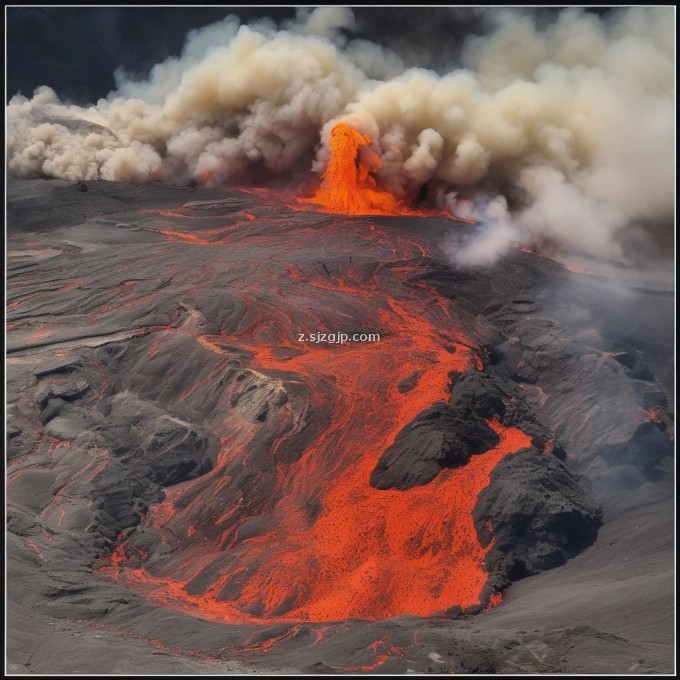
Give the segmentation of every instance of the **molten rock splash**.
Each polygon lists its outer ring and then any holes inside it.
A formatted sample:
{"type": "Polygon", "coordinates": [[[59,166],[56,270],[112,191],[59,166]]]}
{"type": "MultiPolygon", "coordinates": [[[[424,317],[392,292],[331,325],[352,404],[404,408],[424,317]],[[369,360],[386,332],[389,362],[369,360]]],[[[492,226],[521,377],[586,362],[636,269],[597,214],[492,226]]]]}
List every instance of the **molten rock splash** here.
{"type": "Polygon", "coordinates": [[[352,215],[380,214],[393,215],[410,213],[388,192],[379,188],[371,172],[380,169],[382,162],[378,155],[370,150],[372,139],[341,121],[332,128],[330,141],[331,157],[323,177],[322,185],[311,199],[301,199],[321,206],[330,212],[352,215]]]}

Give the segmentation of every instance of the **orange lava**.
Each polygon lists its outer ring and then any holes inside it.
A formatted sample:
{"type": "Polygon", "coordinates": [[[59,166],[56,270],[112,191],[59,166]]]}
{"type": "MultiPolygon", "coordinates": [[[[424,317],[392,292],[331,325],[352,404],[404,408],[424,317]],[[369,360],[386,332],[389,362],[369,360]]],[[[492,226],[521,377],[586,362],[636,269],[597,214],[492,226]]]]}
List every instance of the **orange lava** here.
{"type": "Polygon", "coordinates": [[[499,605],[503,600],[503,596],[502,592],[494,592],[490,597],[488,602],[483,611],[489,611],[493,609],[499,605]]]}
{"type": "MultiPolygon", "coordinates": [[[[382,166],[381,158],[369,148],[373,138],[360,132],[343,122],[339,122],[332,128],[330,141],[331,156],[323,176],[322,183],[312,198],[297,198],[298,203],[317,205],[322,212],[336,213],[347,215],[377,215],[438,216],[469,224],[476,224],[478,220],[459,217],[445,210],[413,209],[385,190],[380,188],[372,174],[378,171],[382,166]]],[[[298,210],[297,206],[286,203],[291,209],[298,210]]]]}
{"type": "Polygon", "coordinates": [[[405,659],[405,652],[399,647],[393,644],[389,637],[384,640],[376,640],[368,647],[375,657],[374,663],[357,666],[344,667],[335,669],[335,670],[346,673],[359,673],[375,671],[392,659],[396,658],[405,659]]]}
{"type": "Polygon", "coordinates": [[[398,202],[392,194],[380,188],[370,173],[380,168],[381,162],[378,156],[367,149],[373,140],[341,121],[332,128],[330,141],[331,157],[323,177],[322,185],[312,198],[300,200],[320,205],[329,212],[353,215],[381,214],[385,215],[410,214],[409,210],[398,202]],[[368,162],[361,160],[359,151],[366,147],[368,162]]]}
{"type": "MultiPolygon", "coordinates": [[[[229,490],[230,478],[244,468],[262,427],[239,418],[226,403],[221,431],[222,450],[212,471],[198,479],[167,489],[165,501],[150,508],[147,524],[175,549],[165,556],[148,558],[129,550],[114,550],[109,573],[140,589],[153,602],[217,621],[336,621],[356,618],[375,620],[408,614],[428,617],[457,605],[464,608],[487,604],[481,598],[489,576],[483,565],[491,545],[480,545],[472,515],[478,493],[488,485],[491,472],[503,457],[530,444],[529,437],[519,430],[489,423],[501,438],[497,448],[473,457],[463,468],[443,470],[431,483],[405,491],[375,489],[368,484],[372,470],[397,433],[432,403],[449,398],[450,372],[481,366],[473,341],[461,332],[460,310],[425,284],[409,284],[415,269],[404,263],[391,270],[391,293],[370,290],[351,270],[337,277],[315,270],[289,270],[285,301],[267,307],[267,317],[257,305],[257,293],[241,295],[251,312],[237,333],[196,337],[205,351],[219,356],[209,380],[200,380],[179,399],[208,393],[235,345],[250,354],[249,366],[267,378],[309,386],[309,397],[292,392],[277,417],[288,419],[268,446],[267,468],[276,476],[275,489],[259,499],[257,467],[247,490],[229,490]],[[297,330],[313,322],[315,306],[352,304],[370,314],[381,334],[381,342],[334,345],[298,343],[297,330]],[[312,423],[325,413],[328,421],[293,462],[278,457],[305,422],[299,418],[310,408],[312,423]],[[400,382],[417,373],[415,387],[403,394],[397,387],[400,382]],[[255,519],[262,528],[239,532],[255,519]]],[[[399,263],[415,248],[413,242],[363,226],[347,227],[366,241],[388,244],[399,263]]]]}
{"type": "MultiPolygon", "coordinates": [[[[279,526],[264,534],[247,539],[247,548],[234,567],[224,570],[203,593],[190,595],[185,588],[193,576],[218,556],[219,547],[203,545],[201,552],[186,555],[185,573],[156,577],[141,567],[124,569],[127,580],[145,587],[152,601],[217,621],[335,621],[356,618],[376,620],[407,614],[430,616],[458,604],[465,608],[479,604],[488,577],[483,561],[491,546],[481,547],[471,514],[479,492],[488,485],[490,473],[503,457],[531,443],[523,432],[490,423],[502,440],[493,451],[474,457],[464,468],[443,471],[431,484],[404,491],[373,489],[367,481],[384,444],[391,440],[383,428],[379,436],[370,437],[366,421],[374,419],[372,405],[362,413],[348,412],[294,465],[297,469],[287,476],[288,493],[277,503],[279,526]],[[305,503],[318,494],[322,499],[322,510],[312,526],[305,517],[305,503]],[[220,594],[253,567],[238,598],[226,599],[220,594]],[[291,597],[296,603],[283,614],[276,613],[291,597]],[[261,612],[258,617],[248,614],[253,609],[261,612]]],[[[156,526],[174,527],[175,507],[162,505],[156,526]]],[[[114,570],[121,567],[125,553],[117,549],[113,554],[114,570]]],[[[490,607],[500,603],[500,594],[494,595],[490,607]]],[[[193,526],[186,531],[187,539],[197,532],[193,526]]]]}
{"type": "Polygon", "coordinates": [[[378,170],[381,164],[380,159],[368,149],[373,140],[345,123],[338,123],[331,131],[331,157],[323,177],[323,182],[312,199],[302,199],[322,206],[330,212],[341,213],[345,215],[396,215],[402,212],[396,198],[390,193],[379,188],[371,174],[371,170],[378,170]],[[359,151],[362,147],[367,149],[368,162],[359,159],[359,151]]]}
{"type": "Polygon", "coordinates": [[[647,415],[647,420],[654,422],[662,422],[661,416],[662,410],[662,406],[654,406],[646,411],[647,415]]]}

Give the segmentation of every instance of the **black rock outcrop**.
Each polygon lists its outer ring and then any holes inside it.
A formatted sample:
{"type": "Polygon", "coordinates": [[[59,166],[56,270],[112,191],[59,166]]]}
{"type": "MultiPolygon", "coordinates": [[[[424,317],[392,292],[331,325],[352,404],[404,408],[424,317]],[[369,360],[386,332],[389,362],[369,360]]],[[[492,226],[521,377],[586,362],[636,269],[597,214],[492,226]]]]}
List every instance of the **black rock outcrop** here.
{"type": "Polygon", "coordinates": [[[530,448],[508,456],[498,464],[492,473],[490,483],[479,495],[473,514],[481,544],[488,545],[493,539],[493,546],[487,556],[486,569],[503,579],[514,580],[559,566],[594,542],[602,519],[601,510],[579,483],[578,479],[555,457],[530,448]]]}

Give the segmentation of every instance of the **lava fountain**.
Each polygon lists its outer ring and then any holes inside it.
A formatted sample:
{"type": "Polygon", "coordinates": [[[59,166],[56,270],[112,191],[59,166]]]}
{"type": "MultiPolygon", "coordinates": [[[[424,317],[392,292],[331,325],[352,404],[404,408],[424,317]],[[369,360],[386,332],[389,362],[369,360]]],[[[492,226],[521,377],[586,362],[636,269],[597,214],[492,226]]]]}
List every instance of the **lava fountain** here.
{"type": "Polygon", "coordinates": [[[316,204],[329,212],[351,215],[361,215],[378,214],[385,215],[412,214],[407,208],[399,203],[393,195],[379,187],[371,173],[381,168],[381,160],[370,148],[373,139],[340,121],[332,128],[330,140],[331,156],[323,176],[322,184],[313,197],[301,201],[316,204]]]}
{"type": "MultiPolygon", "coordinates": [[[[469,224],[476,224],[477,220],[464,218],[442,210],[412,209],[387,191],[379,187],[374,175],[382,166],[381,158],[371,149],[372,138],[358,131],[345,123],[341,122],[332,127],[330,139],[331,155],[320,185],[312,198],[297,198],[298,203],[313,205],[320,211],[347,215],[430,216],[443,216],[458,222],[469,224]]],[[[292,209],[297,210],[297,206],[289,205],[292,209]]]]}

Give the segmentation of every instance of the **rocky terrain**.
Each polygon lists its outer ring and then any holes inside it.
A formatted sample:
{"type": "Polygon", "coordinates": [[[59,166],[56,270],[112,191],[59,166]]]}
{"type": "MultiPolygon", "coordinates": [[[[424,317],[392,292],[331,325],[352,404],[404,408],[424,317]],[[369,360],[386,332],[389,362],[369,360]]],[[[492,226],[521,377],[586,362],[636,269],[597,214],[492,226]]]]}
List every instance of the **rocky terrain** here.
{"type": "Polygon", "coordinates": [[[442,217],[345,217],[316,212],[275,190],[201,189],[193,182],[131,186],[101,181],[13,180],[8,185],[7,290],[7,477],[8,671],[15,673],[246,673],[250,672],[615,673],[671,672],[673,661],[673,281],[597,267],[585,273],[528,249],[516,249],[491,268],[453,268],[444,252],[477,228],[442,217]],[[316,332],[379,333],[378,342],[303,343],[298,335],[316,332]]]}

